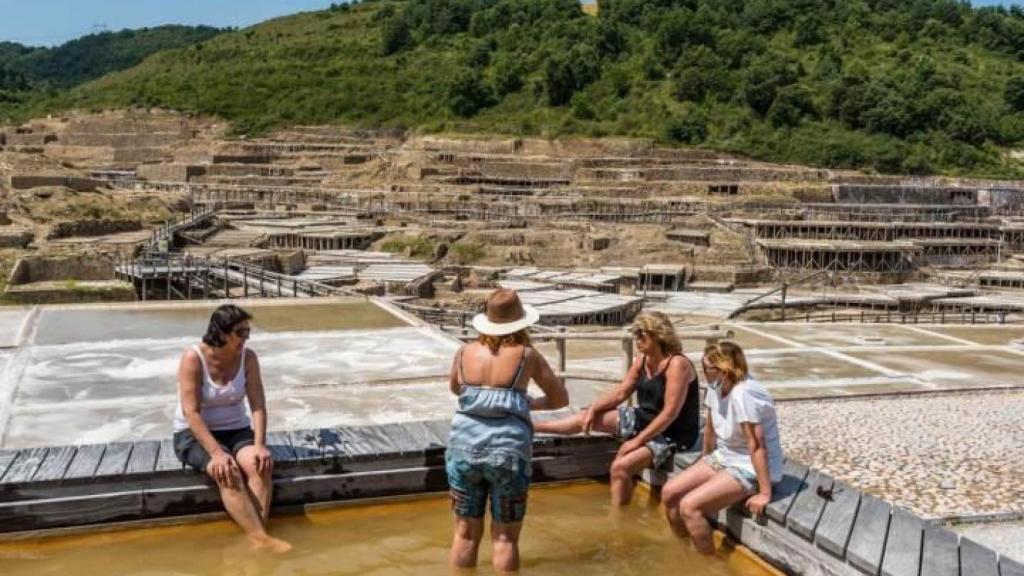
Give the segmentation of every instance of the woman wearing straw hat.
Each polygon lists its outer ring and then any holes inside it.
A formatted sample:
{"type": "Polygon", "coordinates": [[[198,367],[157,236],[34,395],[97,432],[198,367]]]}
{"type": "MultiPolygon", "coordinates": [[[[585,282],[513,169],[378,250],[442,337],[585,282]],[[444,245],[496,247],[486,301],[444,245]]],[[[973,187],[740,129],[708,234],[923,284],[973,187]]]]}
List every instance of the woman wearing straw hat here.
{"type": "Polygon", "coordinates": [[[450,388],[459,398],[459,406],[453,418],[446,456],[446,467],[455,517],[455,531],[449,563],[456,567],[476,566],[486,504],[490,501],[492,521],[493,565],[499,571],[517,571],[519,564],[518,540],[525,513],[528,487],[530,483],[533,429],[529,410],[552,410],[568,405],[567,391],[542,355],[532,348],[527,329],[539,319],[538,311],[521,303],[515,291],[502,289],[490,294],[484,312],[473,318],[472,325],[479,334],[478,340],[465,345],[455,355],[450,374],[450,388]],[[531,378],[546,395],[535,399],[526,395],[526,391],[531,378]]]}

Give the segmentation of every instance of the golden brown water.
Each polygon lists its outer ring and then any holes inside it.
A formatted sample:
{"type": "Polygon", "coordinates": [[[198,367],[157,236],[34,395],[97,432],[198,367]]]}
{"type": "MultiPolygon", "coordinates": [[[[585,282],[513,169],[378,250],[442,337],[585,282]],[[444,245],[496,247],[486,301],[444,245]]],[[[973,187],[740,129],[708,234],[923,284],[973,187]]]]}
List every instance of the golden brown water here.
{"type": "MultiPolygon", "coordinates": [[[[0,571],[4,576],[39,575],[236,575],[440,575],[453,573],[445,566],[453,526],[446,498],[431,498],[404,502],[356,506],[311,512],[304,516],[285,517],[272,520],[272,534],[293,542],[295,550],[282,556],[253,552],[233,525],[224,521],[69,537],[29,542],[0,543],[0,571]]],[[[655,504],[639,503],[614,515],[609,510],[606,485],[583,484],[557,487],[537,487],[531,490],[529,509],[521,543],[524,575],[618,576],[680,574],[691,576],[749,576],[769,574],[743,553],[721,547],[718,558],[704,559],[691,550],[690,543],[673,538],[655,504]]],[[[480,567],[469,574],[493,574],[486,534],[480,556],[480,567]]],[[[646,501],[646,493],[636,499],[646,501]]]]}

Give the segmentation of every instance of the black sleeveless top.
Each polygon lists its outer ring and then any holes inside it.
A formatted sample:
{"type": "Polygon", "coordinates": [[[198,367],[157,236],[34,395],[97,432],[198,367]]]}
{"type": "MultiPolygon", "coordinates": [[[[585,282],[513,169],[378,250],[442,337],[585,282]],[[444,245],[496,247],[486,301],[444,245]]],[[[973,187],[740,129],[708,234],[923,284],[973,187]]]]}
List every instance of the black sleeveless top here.
{"type": "MultiPolygon", "coordinates": [[[[665,402],[666,380],[665,372],[675,356],[671,356],[663,369],[649,378],[645,358],[642,361],[636,389],[638,403],[636,411],[637,421],[637,431],[646,428],[657,415],[663,410],[665,402]]],[[[699,432],[699,386],[696,371],[692,369],[693,379],[686,384],[687,393],[682,407],[676,419],[661,433],[680,449],[685,449],[695,445],[699,432]]],[[[683,356],[686,361],[691,361],[683,356]]]]}

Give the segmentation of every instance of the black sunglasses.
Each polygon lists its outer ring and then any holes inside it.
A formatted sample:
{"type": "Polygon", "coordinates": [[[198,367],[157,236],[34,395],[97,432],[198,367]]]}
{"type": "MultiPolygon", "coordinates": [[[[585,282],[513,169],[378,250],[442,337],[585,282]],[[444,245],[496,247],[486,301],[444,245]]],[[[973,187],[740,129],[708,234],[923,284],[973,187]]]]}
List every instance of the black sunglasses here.
{"type": "Polygon", "coordinates": [[[235,333],[234,334],[242,338],[248,338],[251,332],[251,328],[245,327],[241,328],[237,328],[231,332],[235,333]]]}

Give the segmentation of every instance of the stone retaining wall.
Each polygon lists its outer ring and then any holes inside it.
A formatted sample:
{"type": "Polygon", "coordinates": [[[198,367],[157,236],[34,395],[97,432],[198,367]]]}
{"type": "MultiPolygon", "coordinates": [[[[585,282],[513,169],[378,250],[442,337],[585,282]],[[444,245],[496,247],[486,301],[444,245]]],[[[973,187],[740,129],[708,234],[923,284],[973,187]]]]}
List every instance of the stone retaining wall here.
{"type": "Polygon", "coordinates": [[[57,223],[52,227],[47,237],[49,239],[54,239],[84,236],[98,236],[142,229],[142,221],[136,220],[87,219],[57,223]]]}

